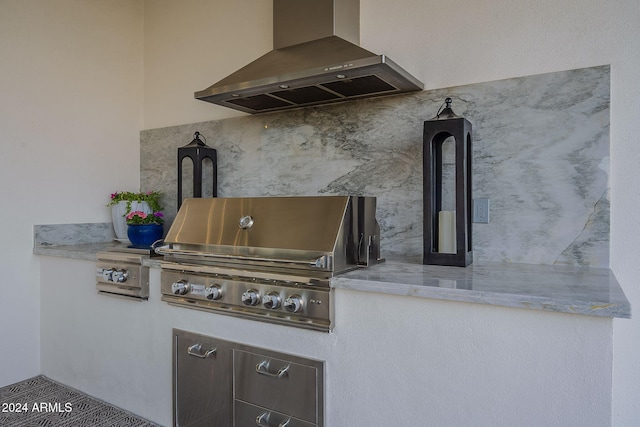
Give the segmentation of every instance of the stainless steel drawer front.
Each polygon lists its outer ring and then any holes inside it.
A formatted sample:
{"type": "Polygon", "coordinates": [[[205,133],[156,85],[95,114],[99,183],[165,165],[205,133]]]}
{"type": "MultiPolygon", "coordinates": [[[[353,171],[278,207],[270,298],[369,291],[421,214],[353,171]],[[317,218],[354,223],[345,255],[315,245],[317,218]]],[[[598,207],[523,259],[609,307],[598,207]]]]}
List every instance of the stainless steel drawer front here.
{"type": "Polygon", "coordinates": [[[272,357],[268,354],[263,354],[234,350],[235,399],[250,403],[299,419],[307,421],[314,424],[318,424],[318,391],[319,373],[317,367],[297,363],[288,359],[281,359],[272,357]]]}
{"type": "Polygon", "coordinates": [[[227,341],[173,328],[173,380],[174,426],[185,427],[231,427],[324,427],[324,362],[227,341]]]}
{"type": "Polygon", "coordinates": [[[285,427],[316,427],[317,425],[300,420],[287,415],[283,414],[243,402],[236,401],[235,405],[236,415],[236,426],[277,427],[281,426],[285,427]]]}
{"type": "Polygon", "coordinates": [[[174,331],[174,425],[182,427],[218,426],[227,427],[232,425],[232,369],[232,352],[227,342],[204,336],[182,331],[174,331]]]}

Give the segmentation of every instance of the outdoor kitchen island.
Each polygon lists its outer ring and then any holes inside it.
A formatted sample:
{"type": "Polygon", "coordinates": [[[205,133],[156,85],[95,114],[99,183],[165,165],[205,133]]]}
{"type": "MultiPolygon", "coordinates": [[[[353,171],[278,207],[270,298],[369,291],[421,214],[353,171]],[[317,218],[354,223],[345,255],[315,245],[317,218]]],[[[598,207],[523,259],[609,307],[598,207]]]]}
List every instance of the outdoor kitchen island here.
{"type": "Polygon", "coordinates": [[[325,362],[325,426],[404,425],[463,425],[474,419],[473,425],[608,425],[611,417],[611,388],[613,317],[630,318],[630,306],[610,270],[514,264],[510,265],[476,263],[467,268],[424,266],[417,261],[394,260],[334,277],[331,282],[335,298],[335,326],[331,334],[175,307],[160,301],[160,260],[150,258],[150,300],[139,302],[98,295],[95,289],[95,253],[113,243],[81,245],[37,245],[33,250],[40,258],[42,374],[166,426],[172,423],[171,332],[175,328],[325,362]]]}

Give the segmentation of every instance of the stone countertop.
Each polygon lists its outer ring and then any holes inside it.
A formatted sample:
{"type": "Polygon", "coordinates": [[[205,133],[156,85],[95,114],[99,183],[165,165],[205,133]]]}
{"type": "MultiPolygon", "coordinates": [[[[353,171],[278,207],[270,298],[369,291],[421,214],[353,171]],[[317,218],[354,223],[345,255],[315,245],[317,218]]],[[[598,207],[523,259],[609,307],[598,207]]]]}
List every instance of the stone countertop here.
{"type": "MultiPolygon", "coordinates": [[[[394,295],[484,304],[605,317],[631,318],[631,306],[610,269],[602,269],[526,264],[488,263],[475,263],[466,268],[422,265],[419,260],[394,259],[368,268],[361,268],[332,278],[331,284],[333,288],[394,295]]],[[[96,252],[125,247],[121,242],[110,241],[70,245],[46,244],[35,244],[33,253],[37,255],[96,261],[96,252]]],[[[152,267],[160,267],[161,257],[145,259],[143,264],[152,267]]]]}
{"type": "MultiPolygon", "coordinates": [[[[34,254],[91,261],[95,262],[97,252],[127,248],[127,244],[118,241],[115,237],[112,223],[83,223],[79,224],[58,224],[34,225],[34,254]]],[[[143,265],[155,267],[160,267],[161,257],[143,257],[143,265]]]]}
{"type": "Polygon", "coordinates": [[[34,248],[33,253],[37,255],[43,255],[47,256],[67,258],[83,260],[96,261],[96,254],[99,252],[115,249],[119,247],[126,247],[125,244],[114,241],[110,241],[108,242],[102,242],[79,244],[69,245],[45,244],[35,245],[34,248]]]}
{"type": "MultiPolygon", "coordinates": [[[[125,249],[128,245],[115,241],[101,242],[70,245],[38,245],[34,246],[33,254],[39,255],[84,260],[95,262],[97,259],[96,254],[99,252],[115,250],[119,248],[125,249]]],[[[143,265],[151,267],[160,267],[160,263],[164,257],[158,256],[156,257],[143,257],[143,265]]]]}
{"type": "Polygon", "coordinates": [[[358,269],[336,277],[332,279],[332,287],[387,294],[466,302],[606,317],[631,318],[631,306],[613,273],[608,269],[527,264],[493,263],[485,262],[472,264],[466,268],[422,265],[420,260],[389,260],[365,269],[358,269]]]}

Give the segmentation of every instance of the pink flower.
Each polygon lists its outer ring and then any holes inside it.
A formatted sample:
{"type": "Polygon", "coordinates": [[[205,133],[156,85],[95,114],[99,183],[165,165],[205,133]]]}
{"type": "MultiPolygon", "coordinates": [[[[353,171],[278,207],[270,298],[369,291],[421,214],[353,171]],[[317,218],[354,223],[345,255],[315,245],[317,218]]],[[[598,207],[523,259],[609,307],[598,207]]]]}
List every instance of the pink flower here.
{"type": "Polygon", "coordinates": [[[133,211],[126,215],[126,219],[129,220],[133,219],[136,216],[140,217],[141,219],[145,219],[147,216],[147,214],[141,211],[133,211]]]}

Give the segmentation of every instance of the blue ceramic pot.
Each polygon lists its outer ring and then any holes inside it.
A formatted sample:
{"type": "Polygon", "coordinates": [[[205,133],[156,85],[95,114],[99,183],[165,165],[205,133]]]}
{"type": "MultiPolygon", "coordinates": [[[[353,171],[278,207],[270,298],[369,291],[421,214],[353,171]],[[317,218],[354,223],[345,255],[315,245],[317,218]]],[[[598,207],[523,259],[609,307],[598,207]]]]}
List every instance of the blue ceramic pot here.
{"type": "Polygon", "coordinates": [[[127,231],[127,235],[133,246],[149,247],[156,241],[162,238],[163,234],[163,228],[162,224],[141,224],[137,225],[128,225],[127,231]]]}

